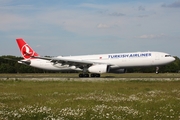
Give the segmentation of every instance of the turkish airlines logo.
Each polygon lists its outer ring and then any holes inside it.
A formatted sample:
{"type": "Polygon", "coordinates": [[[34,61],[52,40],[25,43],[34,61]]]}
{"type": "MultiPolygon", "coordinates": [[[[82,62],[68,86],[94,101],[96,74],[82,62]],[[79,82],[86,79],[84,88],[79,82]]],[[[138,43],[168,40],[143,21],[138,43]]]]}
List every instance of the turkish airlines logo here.
{"type": "Polygon", "coordinates": [[[21,48],[21,53],[23,57],[23,58],[28,59],[30,59],[32,55],[33,56],[34,55],[34,51],[26,44],[21,48]]]}

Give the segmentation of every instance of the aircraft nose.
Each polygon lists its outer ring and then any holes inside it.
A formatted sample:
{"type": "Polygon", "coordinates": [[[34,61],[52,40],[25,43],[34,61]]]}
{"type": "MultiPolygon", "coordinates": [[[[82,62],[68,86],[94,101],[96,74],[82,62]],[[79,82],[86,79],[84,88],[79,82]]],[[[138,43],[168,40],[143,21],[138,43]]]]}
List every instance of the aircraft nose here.
{"type": "Polygon", "coordinates": [[[171,60],[173,61],[171,62],[175,61],[175,59],[173,56],[171,60]]]}

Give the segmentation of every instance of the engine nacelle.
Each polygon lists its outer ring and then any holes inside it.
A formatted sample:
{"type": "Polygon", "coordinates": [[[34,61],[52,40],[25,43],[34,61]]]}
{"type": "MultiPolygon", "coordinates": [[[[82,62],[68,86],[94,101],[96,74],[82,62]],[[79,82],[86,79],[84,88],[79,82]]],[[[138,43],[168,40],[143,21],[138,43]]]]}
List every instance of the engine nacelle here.
{"type": "Polygon", "coordinates": [[[107,73],[109,68],[109,66],[108,65],[100,64],[98,65],[94,65],[88,68],[88,71],[92,73],[107,73]]]}

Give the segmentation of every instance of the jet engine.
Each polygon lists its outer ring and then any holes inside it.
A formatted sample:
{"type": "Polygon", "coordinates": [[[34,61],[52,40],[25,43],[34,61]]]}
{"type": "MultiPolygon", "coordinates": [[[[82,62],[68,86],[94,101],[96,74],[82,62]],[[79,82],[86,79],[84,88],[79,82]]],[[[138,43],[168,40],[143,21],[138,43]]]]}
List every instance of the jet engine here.
{"type": "Polygon", "coordinates": [[[100,64],[98,65],[94,65],[88,68],[88,71],[92,73],[107,73],[109,70],[109,66],[104,64],[100,64]]]}

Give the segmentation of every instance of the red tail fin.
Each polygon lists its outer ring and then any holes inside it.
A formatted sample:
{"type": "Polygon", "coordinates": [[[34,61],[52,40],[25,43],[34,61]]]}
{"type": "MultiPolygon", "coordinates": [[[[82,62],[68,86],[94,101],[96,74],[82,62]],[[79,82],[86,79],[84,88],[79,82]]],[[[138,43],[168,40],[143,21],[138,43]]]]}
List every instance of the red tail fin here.
{"type": "Polygon", "coordinates": [[[18,45],[23,58],[26,59],[31,59],[32,56],[39,56],[26,42],[21,38],[17,38],[16,40],[18,45]]]}

